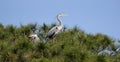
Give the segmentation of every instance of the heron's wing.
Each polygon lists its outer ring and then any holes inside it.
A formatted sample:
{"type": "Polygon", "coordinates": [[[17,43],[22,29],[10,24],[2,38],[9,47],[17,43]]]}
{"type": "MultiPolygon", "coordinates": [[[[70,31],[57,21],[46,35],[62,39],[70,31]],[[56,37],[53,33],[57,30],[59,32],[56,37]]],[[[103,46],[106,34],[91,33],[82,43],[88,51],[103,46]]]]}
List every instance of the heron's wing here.
{"type": "Polygon", "coordinates": [[[55,34],[55,32],[51,33],[53,34],[47,35],[47,38],[52,38],[55,34]]]}
{"type": "Polygon", "coordinates": [[[46,37],[50,37],[49,38],[53,37],[56,33],[57,29],[56,30],[56,26],[52,28],[48,33],[46,37]]]}

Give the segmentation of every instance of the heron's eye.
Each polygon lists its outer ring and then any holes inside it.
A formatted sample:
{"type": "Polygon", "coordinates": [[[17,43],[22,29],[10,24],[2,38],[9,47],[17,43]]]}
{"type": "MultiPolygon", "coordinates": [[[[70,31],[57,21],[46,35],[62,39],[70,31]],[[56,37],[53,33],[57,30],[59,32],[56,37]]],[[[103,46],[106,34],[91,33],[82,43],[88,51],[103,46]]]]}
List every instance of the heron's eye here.
{"type": "Polygon", "coordinates": [[[55,28],[58,29],[58,27],[55,28]]]}
{"type": "Polygon", "coordinates": [[[33,38],[36,39],[36,37],[33,38]]]}

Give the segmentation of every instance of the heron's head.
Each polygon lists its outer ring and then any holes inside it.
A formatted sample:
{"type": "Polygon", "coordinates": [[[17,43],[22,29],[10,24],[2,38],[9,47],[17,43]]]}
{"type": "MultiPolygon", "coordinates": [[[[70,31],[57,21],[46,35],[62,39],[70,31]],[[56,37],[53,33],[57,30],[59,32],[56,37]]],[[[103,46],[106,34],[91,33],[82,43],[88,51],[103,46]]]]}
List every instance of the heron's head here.
{"type": "Polygon", "coordinates": [[[61,13],[62,14],[58,14],[58,16],[67,16],[67,14],[61,13]]]}
{"type": "Polygon", "coordinates": [[[29,38],[36,37],[38,37],[37,34],[33,34],[29,35],[29,38]]]}
{"type": "Polygon", "coordinates": [[[36,35],[38,34],[32,34],[28,37],[33,41],[38,41],[39,39],[40,38],[36,35]]]}

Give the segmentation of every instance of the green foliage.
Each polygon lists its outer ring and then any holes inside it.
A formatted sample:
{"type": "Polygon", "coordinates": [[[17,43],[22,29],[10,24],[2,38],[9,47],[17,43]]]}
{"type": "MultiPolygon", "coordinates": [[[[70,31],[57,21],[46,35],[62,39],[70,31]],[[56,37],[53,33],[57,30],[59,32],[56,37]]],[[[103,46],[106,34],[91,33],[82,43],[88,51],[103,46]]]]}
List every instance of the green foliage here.
{"type": "Polygon", "coordinates": [[[46,34],[52,27],[56,25],[56,24],[52,23],[54,24],[48,25],[44,24],[38,27],[37,24],[35,24],[21,25],[20,27],[16,27],[12,25],[10,25],[6,26],[6,27],[1,24],[0,25],[0,62],[119,62],[120,54],[118,51],[118,55],[113,56],[107,55],[97,55],[99,47],[101,46],[104,48],[111,46],[113,50],[114,48],[113,42],[116,41],[112,39],[106,35],[101,34],[99,33],[94,35],[92,34],[88,34],[84,32],[84,31],[80,29],[76,26],[70,29],[68,29],[65,27],[64,26],[64,30],[60,32],[60,33],[56,35],[54,39],[51,39],[47,40],[47,43],[42,43],[45,41],[44,38],[46,34]],[[36,33],[36,31],[38,31],[37,33],[40,38],[40,42],[34,43],[33,42],[29,40],[28,36],[32,33],[36,33]]]}

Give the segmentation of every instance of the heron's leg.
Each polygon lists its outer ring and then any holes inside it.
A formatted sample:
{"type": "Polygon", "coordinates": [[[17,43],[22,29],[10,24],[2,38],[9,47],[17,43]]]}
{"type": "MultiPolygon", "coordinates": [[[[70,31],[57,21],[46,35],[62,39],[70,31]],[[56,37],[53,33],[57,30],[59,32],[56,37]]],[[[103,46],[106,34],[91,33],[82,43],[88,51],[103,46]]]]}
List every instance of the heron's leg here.
{"type": "Polygon", "coordinates": [[[52,44],[54,44],[54,42],[55,38],[52,39],[52,44]]]}

